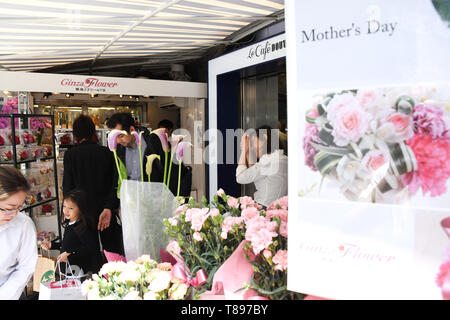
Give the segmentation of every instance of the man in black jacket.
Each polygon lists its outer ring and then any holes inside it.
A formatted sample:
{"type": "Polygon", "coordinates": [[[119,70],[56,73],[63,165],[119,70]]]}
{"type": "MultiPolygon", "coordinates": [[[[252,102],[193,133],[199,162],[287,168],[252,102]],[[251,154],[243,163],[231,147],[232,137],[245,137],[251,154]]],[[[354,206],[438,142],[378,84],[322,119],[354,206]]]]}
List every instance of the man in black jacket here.
{"type": "MultiPolygon", "coordinates": [[[[164,172],[165,154],[161,142],[156,134],[151,134],[148,129],[136,125],[130,113],[116,113],[108,120],[107,125],[110,129],[125,130],[129,135],[117,138],[117,155],[126,166],[128,174],[128,179],[133,180],[141,180],[140,164],[138,150],[134,136],[130,134],[132,131],[142,132],[142,150],[144,173],[144,181],[148,181],[148,177],[145,171],[148,156],[152,154],[156,154],[160,156],[160,160],[156,159],[152,165],[151,182],[163,182],[164,172]]],[[[190,169],[182,164],[181,175],[181,179],[180,196],[188,197],[190,194],[192,175],[190,169]]],[[[174,163],[172,165],[169,188],[174,195],[177,195],[178,179],[178,165],[174,163]]],[[[170,150],[168,153],[168,168],[171,155],[170,150]]]]}
{"type": "Polygon", "coordinates": [[[91,118],[87,116],[81,115],[74,121],[73,128],[73,133],[79,144],[65,153],[64,160],[63,193],[66,194],[75,189],[79,189],[83,190],[87,193],[89,205],[94,215],[90,219],[95,225],[99,231],[100,236],[103,249],[120,254],[124,253],[121,227],[117,220],[116,212],[119,207],[119,202],[117,198],[117,172],[115,168],[115,161],[112,152],[107,148],[99,145],[92,140],[95,135],[95,126],[91,118]]]}

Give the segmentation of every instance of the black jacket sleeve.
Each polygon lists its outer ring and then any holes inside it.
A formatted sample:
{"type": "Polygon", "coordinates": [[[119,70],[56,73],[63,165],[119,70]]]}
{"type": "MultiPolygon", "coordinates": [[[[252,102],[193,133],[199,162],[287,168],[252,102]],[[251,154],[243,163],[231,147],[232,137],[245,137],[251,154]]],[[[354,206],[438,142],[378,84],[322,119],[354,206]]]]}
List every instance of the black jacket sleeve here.
{"type": "Polygon", "coordinates": [[[118,197],[117,199],[118,178],[118,173],[116,167],[114,156],[113,152],[109,152],[110,157],[109,158],[110,163],[112,168],[111,172],[113,184],[110,188],[110,192],[106,202],[104,206],[104,209],[109,209],[113,211],[119,208],[120,204],[118,197]]]}

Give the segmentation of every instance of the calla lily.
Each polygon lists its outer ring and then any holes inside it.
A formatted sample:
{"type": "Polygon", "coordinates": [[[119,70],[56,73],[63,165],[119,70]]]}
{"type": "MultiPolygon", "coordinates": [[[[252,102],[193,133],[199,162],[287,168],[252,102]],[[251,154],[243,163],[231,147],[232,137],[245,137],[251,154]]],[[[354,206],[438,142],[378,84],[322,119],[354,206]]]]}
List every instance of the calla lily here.
{"type": "Polygon", "coordinates": [[[164,128],[160,128],[151,132],[152,134],[156,134],[159,138],[161,142],[163,150],[165,154],[165,163],[164,168],[163,183],[166,184],[167,165],[168,157],[168,153],[170,149],[169,146],[168,137],[166,132],[164,128]]]}
{"type": "Polygon", "coordinates": [[[176,157],[177,161],[181,163],[184,154],[184,150],[188,147],[193,145],[192,144],[188,142],[180,142],[176,150],[176,157]]]}
{"type": "Polygon", "coordinates": [[[192,144],[188,142],[180,142],[178,145],[176,152],[176,158],[179,162],[178,182],[177,193],[177,199],[179,196],[181,181],[181,176],[182,160],[184,153],[185,148],[189,146],[192,146],[192,144]]]}
{"type": "Polygon", "coordinates": [[[170,150],[169,146],[168,137],[166,132],[164,128],[161,128],[154,130],[150,133],[156,134],[159,138],[161,142],[162,146],[164,152],[168,152],[170,150]]]}
{"type": "Polygon", "coordinates": [[[170,180],[172,167],[174,153],[175,153],[179,144],[185,137],[184,135],[172,135],[170,139],[171,147],[171,156],[169,168],[168,173],[167,183],[167,187],[169,187],[170,180]]]}
{"type": "Polygon", "coordinates": [[[160,156],[156,154],[152,154],[148,156],[147,157],[146,172],[148,176],[148,180],[150,183],[150,178],[152,170],[152,165],[155,159],[156,159],[160,160],[160,156]]]}
{"type": "Polygon", "coordinates": [[[111,131],[108,136],[108,146],[111,151],[115,151],[117,148],[117,138],[118,136],[123,134],[126,135],[129,133],[125,132],[127,131],[114,129],[114,130],[111,131]]]}
{"type": "Polygon", "coordinates": [[[135,137],[135,142],[137,146],[140,146],[141,144],[140,137],[141,137],[139,133],[135,131],[132,131],[131,134],[132,135],[135,137]]]}

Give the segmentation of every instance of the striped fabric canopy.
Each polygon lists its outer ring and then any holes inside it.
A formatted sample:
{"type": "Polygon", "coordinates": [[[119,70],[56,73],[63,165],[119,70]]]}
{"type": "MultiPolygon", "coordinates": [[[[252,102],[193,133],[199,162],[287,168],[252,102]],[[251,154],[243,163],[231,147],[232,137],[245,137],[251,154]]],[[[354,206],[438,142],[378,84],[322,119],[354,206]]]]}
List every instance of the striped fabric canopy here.
{"type": "Polygon", "coordinates": [[[0,0],[0,70],[19,71],[36,71],[60,65],[83,61],[91,61],[92,65],[101,59],[112,58],[151,58],[155,63],[167,59],[177,62],[198,57],[207,49],[220,44],[232,43],[242,38],[246,30],[251,31],[251,26],[260,27],[272,23],[278,19],[278,13],[284,9],[284,0],[116,0],[0,0]]]}

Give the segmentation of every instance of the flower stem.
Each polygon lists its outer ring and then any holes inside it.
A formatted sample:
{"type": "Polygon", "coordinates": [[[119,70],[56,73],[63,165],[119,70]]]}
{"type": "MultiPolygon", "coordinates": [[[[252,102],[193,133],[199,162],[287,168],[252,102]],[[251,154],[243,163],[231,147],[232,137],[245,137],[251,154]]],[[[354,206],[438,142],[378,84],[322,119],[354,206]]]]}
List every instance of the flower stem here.
{"type": "Polygon", "coordinates": [[[113,150],[113,152],[115,160],[116,166],[118,171],[119,181],[122,182],[122,179],[120,169],[118,162],[116,150],[113,150]]]}
{"type": "Polygon", "coordinates": [[[171,152],[171,157],[169,167],[168,174],[167,183],[167,187],[170,189],[169,187],[170,181],[171,172],[173,160],[173,152],[171,152]]]}
{"type": "MultiPolygon", "coordinates": [[[[143,162],[142,153],[142,147],[140,146],[138,147],[139,151],[140,160],[141,174],[141,180],[143,183],[144,179],[143,162]]],[[[150,179],[149,177],[149,181],[150,183],[150,179]]]]}
{"type": "Polygon", "coordinates": [[[164,169],[163,184],[166,184],[166,179],[167,167],[168,153],[169,152],[165,151],[165,164],[164,169]]]}
{"type": "Polygon", "coordinates": [[[179,196],[180,190],[181,174],[181,167],[182,163],[180,160],[179,165],[178,180],[177,195],[177,199],[179,196]]]}

